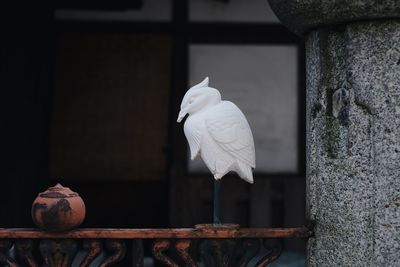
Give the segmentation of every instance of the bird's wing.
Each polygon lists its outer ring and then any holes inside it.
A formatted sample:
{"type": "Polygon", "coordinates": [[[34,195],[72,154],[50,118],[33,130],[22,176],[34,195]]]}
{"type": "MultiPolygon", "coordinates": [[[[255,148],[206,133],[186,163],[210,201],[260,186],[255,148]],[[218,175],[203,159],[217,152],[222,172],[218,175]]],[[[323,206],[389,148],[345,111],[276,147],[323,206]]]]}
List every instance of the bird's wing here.
{"type": "Polygon", "coordinates": [[[228,101],[223,101],[223,102],[213,109],[213,110],[205,119],[206,128],[213,139],[221,148],[242,162],[247,164],[255,169],[255,154],[254,143],[252,133],[248,123],[244,115],[236,105],[228,101]]]}

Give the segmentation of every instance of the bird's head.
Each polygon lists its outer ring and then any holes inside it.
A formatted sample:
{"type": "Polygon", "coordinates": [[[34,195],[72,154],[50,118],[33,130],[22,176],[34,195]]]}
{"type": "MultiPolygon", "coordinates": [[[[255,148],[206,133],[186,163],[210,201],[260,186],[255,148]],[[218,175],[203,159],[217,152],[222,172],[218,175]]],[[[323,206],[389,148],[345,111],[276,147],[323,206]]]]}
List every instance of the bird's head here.
{"type": "Polygon", "coordinates": [[[182,120],[187,114],[191,115],[207,107],[213,106],[217,104],[221,101],[221,96],[218,90],[210,87],[208,87],[209,82],[209,78],[207,76],[202,82],[194,86],[187,91],[182,101],[180,110],[177,121],[179,124],[182,120]]]}

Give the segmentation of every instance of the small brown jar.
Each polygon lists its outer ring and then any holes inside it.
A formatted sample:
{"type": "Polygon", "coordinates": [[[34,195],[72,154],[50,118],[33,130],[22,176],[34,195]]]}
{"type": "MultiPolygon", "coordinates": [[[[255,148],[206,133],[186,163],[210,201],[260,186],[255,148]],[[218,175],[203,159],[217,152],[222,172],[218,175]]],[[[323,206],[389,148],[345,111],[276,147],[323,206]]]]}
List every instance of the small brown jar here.
{"type": "Polygon", "coordinates": [[[81,197],[75,192],[71,191],[68,187],[63,187],[60,183],[55,186],[48,188],[45,192],[39,193],[32,206],[32,218],[34,222],[38,227],[48,231],[66,231],[78,227],[83,221],[85,217],[85,205],[81,197]]]}

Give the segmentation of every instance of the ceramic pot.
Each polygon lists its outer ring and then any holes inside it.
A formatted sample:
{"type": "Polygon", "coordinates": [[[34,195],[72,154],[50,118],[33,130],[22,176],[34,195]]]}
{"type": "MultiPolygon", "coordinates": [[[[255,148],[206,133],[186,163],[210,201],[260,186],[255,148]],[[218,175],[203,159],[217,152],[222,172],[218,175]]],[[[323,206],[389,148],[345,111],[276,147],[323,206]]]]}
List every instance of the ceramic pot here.
{"type": "Polygon", "coordinates": [[[39,193],[32,206],[32,218],[34,222],[38,227],[48,231],[66,231],[78,227],[83,221],[85,217],[85,205],[81,197],[75,192],[71,191],[68,187],[63,187],[60,183],[55,186],[48,188],[45,192],[39,193]]]}

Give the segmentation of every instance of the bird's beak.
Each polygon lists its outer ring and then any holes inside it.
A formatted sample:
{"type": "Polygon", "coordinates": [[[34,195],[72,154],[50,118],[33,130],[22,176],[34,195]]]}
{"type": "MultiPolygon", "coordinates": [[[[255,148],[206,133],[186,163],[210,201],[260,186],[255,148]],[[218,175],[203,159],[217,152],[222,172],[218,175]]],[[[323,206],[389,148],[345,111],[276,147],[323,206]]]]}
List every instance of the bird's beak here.
{"type": "Polygon", "coordinates": [[[178,116],[177,121],[179,124],[185,116],[186,116],[187,112],[185,109],[181,109],[178,116]]]}

